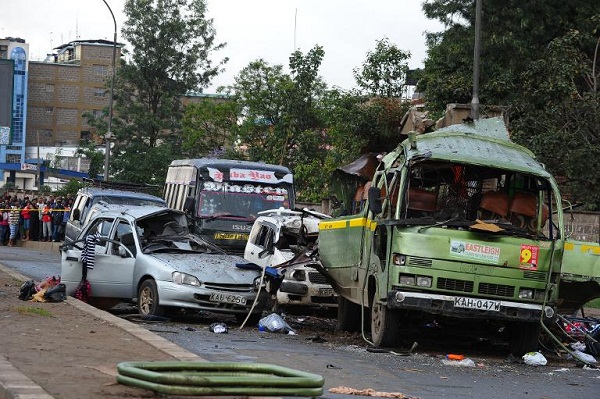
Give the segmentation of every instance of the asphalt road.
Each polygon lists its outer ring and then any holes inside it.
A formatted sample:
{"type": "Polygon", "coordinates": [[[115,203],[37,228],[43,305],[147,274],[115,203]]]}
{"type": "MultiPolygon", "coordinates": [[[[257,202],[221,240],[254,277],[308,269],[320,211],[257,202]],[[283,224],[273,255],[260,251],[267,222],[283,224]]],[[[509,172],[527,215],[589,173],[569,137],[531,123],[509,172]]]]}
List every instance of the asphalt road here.
{"type": "MultiPolygon", "coordinates": [[[[419,345],[411,356],[402,356],[391,353],[374,353],[367,350],[368,344],[361,340],[331,333],[332,319],[296,314],[287,316],[290,325],[298,330],[298,335],[263,332],[249,326],[241,330],[233,318],[208,313],[178,318],[169,322],[137,322],[142,326],[209,361],[226,361],[270,363],[324,375],[326,392],[330,388],[340,386],[389,392],[399,392],[412,397],[427,398],[484,398],[488,399],[525,398],[595,398],[600,390],[600,370],[584,370],[573,363],[550,358],[549,366],[537,367],[508,362],[506,349],[492,345],[475,345],[473,341],[447,339],[442,335],[433,340],[419,339],[419,345]],[[442,361],[444,353],[463,353],[475,362],[476,367],[460,367],[444,365],[442,361]],[[209,325],[215,322],[224,322],[230,328],[227,334],[217,334],[209,331],[209,325]]],[[[60,274],[60,260],[58,252],[37,251],[18,247],[0,247],[0,262],[36,280],[40,280],[47,276],[60,274]]],[[[121,316],[131,318],[133,309],[126,306],[114,311],[121,316]]],[[[326,393],[327,398],[351,397],[326,393]]]]}

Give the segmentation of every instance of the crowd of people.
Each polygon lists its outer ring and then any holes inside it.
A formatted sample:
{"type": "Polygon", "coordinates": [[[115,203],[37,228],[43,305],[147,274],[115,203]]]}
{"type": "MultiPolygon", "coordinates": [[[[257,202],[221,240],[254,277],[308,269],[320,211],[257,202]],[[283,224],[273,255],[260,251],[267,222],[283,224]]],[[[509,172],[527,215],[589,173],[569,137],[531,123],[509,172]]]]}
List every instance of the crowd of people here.
{"type": "Polygon", "coordinates": [[[70,197],[50,196],[28,197],[18,198],[18,196],[5,193],[0,199],[0,245],[15,246],[18,240],[47,241],[59,242],[64,240],[65,227],[69,218],[74,199],[70,197]]]}

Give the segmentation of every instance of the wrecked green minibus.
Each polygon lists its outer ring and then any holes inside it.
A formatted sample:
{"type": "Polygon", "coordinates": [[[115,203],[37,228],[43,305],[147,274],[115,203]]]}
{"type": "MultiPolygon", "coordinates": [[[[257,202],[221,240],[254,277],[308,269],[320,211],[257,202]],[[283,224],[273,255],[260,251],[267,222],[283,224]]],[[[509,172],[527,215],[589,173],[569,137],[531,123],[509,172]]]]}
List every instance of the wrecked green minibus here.
{"type": "Polygon", "coordinates": [[[331,190],[335,218],[321,221],[319,227],[319,256],[325,272],[339,296],[338,327],[344,330],[359,330],[364,317],[370,318],[371,339],[376,346],[396,347],[404,330],[416,325],[438,322],[461,324],[467,321],[485,331],[502,331],[513,354],[519,354],[536,349],[542,324],[551,321],[561,304],[574,309],[598,294],[599,266],[594,250],[600,252],[596,243],[582,255],[580,243],[566,242],[562,201],[556,181],[535,158],[531,151],[510,141],[507,129],[501,118],[491,118],[443,128],[433,132],[419,135],[412,134],[393,151],[386,154],[375,165],[372,157],[333,175],[331,190]],[[580,298],[566,300],[560,297],[561,267],[569,258],[587,256],[585,263],[596,261],[596,268],[584,276],[579,265],[571,264],[570,277],[564,274],[571,291],[578,292],[581,286],[593,284],[580,298]]]}

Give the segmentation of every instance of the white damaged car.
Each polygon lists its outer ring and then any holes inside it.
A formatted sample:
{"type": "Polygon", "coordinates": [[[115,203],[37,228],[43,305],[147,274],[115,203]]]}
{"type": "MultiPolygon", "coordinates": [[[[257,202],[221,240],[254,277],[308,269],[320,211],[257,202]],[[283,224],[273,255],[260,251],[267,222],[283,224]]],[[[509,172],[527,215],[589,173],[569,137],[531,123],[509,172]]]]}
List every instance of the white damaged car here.
{"type": "Polygon", "coordinates": [[[279,311],[288,306],[301,306],[326,309],[337,307],[337,296],[324,274],[319,272],[320,262],[315,258],[319,220],[331,217],[318,212],[305,209],[301,211],[288,210],[282,208],[259,212],[250,232],[244,255],[245,259],[262,267],[272,267],[279,270],[283,278],[276,292],[274,310],[279,311]]]}
{"type": "Polygon", "coordinates": [[[224,254],[220,249],[188,232],[185,214],[168,208],[151,206],[110,207],[98,212],[84,227],[76,241],[69,241],[61,246],[61,280],[66,286],[68,295],[73,295],[82,278],[82,264],[81,257],[86,235],[98,231],[100,238],[96,241],[94,268],[87,271],[87,278],[92,288],[90,303],[98,307],[109,308],[121,302],[137,303],[140,315],[165,315],[175,310],[185,309],[197,311],[202,310],[235,315],[241,323],[257,300],[248,321],[258,321],[271,296],[264,288],[267,284],[267,280],[261,280],[261,271],[238,256],[224,254]]]}

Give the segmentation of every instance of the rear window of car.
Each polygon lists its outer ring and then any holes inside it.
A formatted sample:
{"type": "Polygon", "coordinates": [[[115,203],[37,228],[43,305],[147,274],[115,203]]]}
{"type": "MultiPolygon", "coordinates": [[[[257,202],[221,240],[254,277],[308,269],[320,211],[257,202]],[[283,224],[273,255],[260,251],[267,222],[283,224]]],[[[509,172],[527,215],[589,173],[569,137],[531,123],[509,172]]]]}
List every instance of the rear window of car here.
{"type": "Polygon", "coordinates": [[[95,198],[94,204],[100,201],[103,201],[109,204],[122,205],[147,206],[145,205],[160,206],[164,207],[166,206],[164,201],[160,199],[142,198],[131,197],[113,196],[100,196],[95,198]]]}

